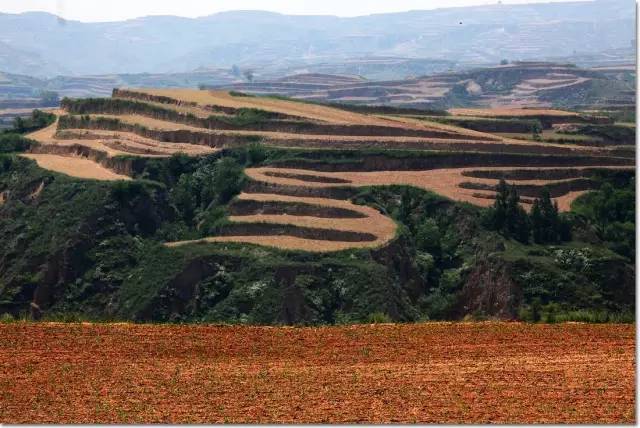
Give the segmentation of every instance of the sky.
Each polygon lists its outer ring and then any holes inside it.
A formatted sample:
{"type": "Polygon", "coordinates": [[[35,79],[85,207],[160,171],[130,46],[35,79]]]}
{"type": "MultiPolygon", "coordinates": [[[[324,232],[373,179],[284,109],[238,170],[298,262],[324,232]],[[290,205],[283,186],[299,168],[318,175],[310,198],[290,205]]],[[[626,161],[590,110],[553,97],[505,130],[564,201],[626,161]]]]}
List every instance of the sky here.
{"type": "MultiPolygon", "coordinates": [[[[17,13],[29,11],[46,11],[70,20],[77,20],[87,22],[110,21],[122,20],[151,15],[172,15],[188,17],[206,16],[218,12],[233,10],[264,10],[288,14],[302,15],[321,14],[347,17],[380,13],[399,12],[403,11],[489,4],[497,4],[497,0],[490,1],[486,0],[111,0],[107,1],[89,0],[0,0],[0,12],[9,13],[17,13]]],[[[503,4],[519,4],[536,2],[535,0],[503,0],[503,4]]],[[[564,0],[541,0],[537,2],[563,1],[564,0]]]]}

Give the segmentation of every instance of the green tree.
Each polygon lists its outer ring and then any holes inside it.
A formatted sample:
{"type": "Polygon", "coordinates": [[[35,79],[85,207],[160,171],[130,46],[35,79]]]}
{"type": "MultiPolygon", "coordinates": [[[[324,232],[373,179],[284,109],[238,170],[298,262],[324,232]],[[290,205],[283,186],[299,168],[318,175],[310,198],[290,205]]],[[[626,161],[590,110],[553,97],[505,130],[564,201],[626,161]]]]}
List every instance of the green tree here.
{"type": "Polygon", "coordinates": [[[508,186],[504,179],[501,179],[496,189],[496,198],[491,215],[492,218],[490,222],[493,228],[508,237],[510,237],[524,243],[528,242],[530,230],[528,218],[526,212],[520,205],[520,199],[516,186],[508,186]]]}
{"type": "Polygon", "coordinates": [[[520,197],[519,197],[516,186],[511,186],[508,192],[506,204],[506,214],[507,222],[506,226],[507,234],[520,242],[527,243],[529,239],[530,230],[528,217],[526,212],[520,205],[520,197]]]}
{"type": "Polygon", "coordinates": [[[534,242],[542,244],[545,243],[556,243],[570,239],[570,225],[559,214],[557,202],[552,201],[549,190],[544,187],[540,198],[535,199],[532,209],[530,217],[534,242]]]}
{"type": "Polygon", "coordinates": [[[241,190],[243,183],[243,168],[232,157],[226,157],[219,160],[216,164],[213,180],[214,187],[218,195],[217,202],[224,205],[226,203],[241,190]]]}
{"type": "Polygon", "coordinates": [[[429,218],[419,226],[416,234],[416,245],[418,249],[428,252],[438,260],[441,258],[442,248],[441,246],[442,234],[435,220],[430,218],[429,218]]]}
{"type": "Polygon", "coordinates": [[[413,228],[413,222],[411,217],[412,207],[412,199],[409,193],[408,189],[405,188],[402,193],[401,198],[400,204],[398,212],[398,220],[405,225],[411,229],[413,228]]]}
{"type": "Polygon", "coordinates": [[[496,198],[494,204],[493,222],[493,226],[495,229],[500,231],[503,230],[507,220],[507,203],[509,195],[509,189],[504,179],[501,179],[496,189],[496,198]]]}

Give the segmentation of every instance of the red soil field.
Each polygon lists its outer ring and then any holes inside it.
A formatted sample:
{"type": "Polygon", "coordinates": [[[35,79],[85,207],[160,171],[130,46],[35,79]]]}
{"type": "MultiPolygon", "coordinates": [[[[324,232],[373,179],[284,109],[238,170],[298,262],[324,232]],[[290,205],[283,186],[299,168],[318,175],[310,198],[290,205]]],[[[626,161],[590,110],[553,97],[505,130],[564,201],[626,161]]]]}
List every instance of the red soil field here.
{"type": "Polygon", "coordinates": [[[467,323],[384,324],[311,328],[97,324],[16,323],[0,324],[0,423],[119,423],[312,422],[535,423],[635,423],[635,331],[633,325],[595,325],[579,324],[535,325],[516,323],[467,323]]]}

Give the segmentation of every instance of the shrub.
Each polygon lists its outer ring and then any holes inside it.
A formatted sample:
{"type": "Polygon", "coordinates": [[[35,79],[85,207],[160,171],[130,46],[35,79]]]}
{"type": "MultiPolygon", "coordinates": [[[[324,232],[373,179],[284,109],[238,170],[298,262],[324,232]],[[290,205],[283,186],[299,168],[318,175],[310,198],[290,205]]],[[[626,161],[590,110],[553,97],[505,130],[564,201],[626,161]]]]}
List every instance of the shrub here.
{"type": "Polygon", "coordinates": [[[374,312],[369,315],[366,319],[367,323],[376,324],[389,323],[393,322],[391,318],[385,313],[381,312],[374,312]]]}
{"type": "Polygon", "coordinates": [[[0,323],[12,323],[16,321],[12,315],[8,313],[2,313],[4,314],[0,315],[0,323]]]}
{"type": "Polygon", "coordinates": [[[229,95],[236,97],[255,97],[255,95],[251,94],[249,94],[237,91],[229,91],[229,95]]]}
{"type": "Polygon", "coordinates": [[[253,142],[247,146],[247,153],[246,162],[248,166],[252,166],[257,165],[261,163],[266,159],[267,155],[265,147],[261,143],[253,142]]]}
{"type": "Polygon", "coordinates": [[[144,186],[141,182],[137,181],[118,181],[113,184],[111,193],[112,193],[113,198],[121,202],[127,201],[132,199],[141,194],[145,191],[144,186]]]}
{"type": "Polygon", "coordinates": [[[25,118],[21,117],[17,117],[14,119],[13,128],[8,129],[3,131],[3,133],[15,133],[22,134],[34,131],[45,127],[51,124],[55,121],[55,116],[54,114],[35,109],[32,112],[30,117],[25,118]]]}
{"type": "Polygon", "coordinates": [[[32,140],[28,139],[17,133],[5,133],[0,135],[0,153],[21,152],[29,150],[36,143],[32,140]]]}
{"type": "Polygon", "coordinates": [[[216,164],[213,180],[214,188],[218,195],[217,200],[220,204],[224,204],[231,200],[241,189],[244,182],[243,169],[235,160],[229,157],[226,157],[219,160],[216,164]]]}

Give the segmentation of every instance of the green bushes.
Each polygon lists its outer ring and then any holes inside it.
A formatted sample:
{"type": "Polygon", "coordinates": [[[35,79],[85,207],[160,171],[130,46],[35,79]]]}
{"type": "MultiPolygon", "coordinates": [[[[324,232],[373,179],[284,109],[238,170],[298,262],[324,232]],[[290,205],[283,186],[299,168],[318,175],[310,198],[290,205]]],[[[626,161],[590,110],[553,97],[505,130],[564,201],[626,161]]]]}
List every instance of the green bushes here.
{"type": "Polygon", "coordinates": [[[515,186],[507,186],[505,181],[501,179],[496,190],[496,199],[492,208],[485,212],[485,224],[492,229],[498,231],[507,237],[510,237],[524,243],[529,242],[530,226],[529,219],[525,210],[519,205],[520,199],[515,186]]]}
{"type": "Polygon", "coordinates": [[[514,118],[510,119],[484,118],[448,117],[427,117],[428,120],[445,124],[457,126],[481,132],[516,133],[527,133],[538,134],[542,131],[543,127],[540,120],[522,119],[518,119],[514,118]]]}
{"type": "Polygon", "coordinates": [[[241,92],[235,91],[229,91],[229,95],[236,97],[255,97],[255,95],[241,92]]]}
{"type": "MultiPolygon", "coordinates": [[[[72,128],[76,123],[88,128],[92,120],[88,114],[116,114],[135,113],[159,119],[205,128],[235,127],[240,128],[260,125],[269,120],[280,118],[281,114],[254,108],[227,109],[234,115],[211,115],[206,118],[199,117],[191,113],[185,113],[169,108],[135,100],[111,98],[92,98],[73,100],[65,98],[61,104],[66,110],[75,115],[82,115],[79,122],[75,117],[71,118],[66,116],[61,120],[60,128],[72,128]]],[[[117,119],[97,117],[92,121],[105,129],[116,129],[119,123],[117,119]]]]}
{"type": "Polygon", "coordinates": [[[216,118],[223,122],[239,127],[245,127],[260,124],[272,118],[273,118],[273,113],[263,110],[254,108],[239,108],[235,115],[230,117],[220,116],[216,118]]]}
{"type": "Polygon", "coordinates": [[[26,138],[19,134],[15,133],[2,133],[0,136],[0,153],[24,152],[30,149],[33,145],[37,143],[33,140],[26,138]]]}
{"type": "Polygon", "coordinates": [[[502,178],[497,187],[496,199],[493,207],[485,211],[483,221],[486,226],[501,233],[508,238],[512,238],[523,243],[528,243],[531,236],[536,244],[546,244],[567,241],[571,239],[571,225],[564,217],[559,214],[557,204],[552,202],[548,189],[544,188],[541,197],[535,199],[529,216],[519,204],[520,199],[515,186],[508,186],[502,178]]]}
{"type": "Polygon", "coordinates": [[[366,321],[367,323],[376,324],[390,323],[394,321],[385,313],[381,312],[374,312],[367,317],[366,321]]]}
{"type": "Polygon", "coordinates": [[[35,131],[50,125],[55,121],[55,115],[53,114],[36,109],[32,111],[31,116],[26,118],[20,117],[16,117],[13,123],[13,127],[8,129],[3,130],[2,134],[23,134],[35,131]]]}
{"type": "Polygon", "coordinates": [[[604,140],[605,142],[623,145],[634,145],[636,138],[636,131],[635,126],[612,125],[584,124],[576,125],[574,130],[561,132],[570,135],[586,135],[598,138],[604,140]]]}
{"type": "Polygon", "coordinates": [[[139,195],[145,191],[143,184],[139,181],[116,181],[111,189],[111,193],[114,199],[122,202],[127,200],[132,199],[139,195]]]}
{"type": "MultiPolygon", "coordinates": [[[[145,321],[314,324],[463,319],[471,313],[478,319],[495,316],[492,305],[475,305],[484,292],[502,304],[506,301],[522,319],[541,322],[585,321],[590,322],[621,322],[633,318],[634,267],[630,260],[612,253],[595,238],[590,245],[578,240],[556,245],[519,243],[482,224],[482,208],[454,202],[422,190],[404,186],[362,187],[353,201],[374,207],[399,222],[399,236],[384,248],[318,254],[231,243],[166,247],[165,241],[189,240],[217,234],[227,225],[227,203],[240,190],[243,180],[242,167],[279,158],[275,149],[255,144],[196,159],[180,155],[162,159],[152,159],[134,167],[142,177],[159,181],[163,185],[143,180],[113,183],[79,180],[48,172],[19,156],[0,156],[0,190],[10,195],[0,207],[0,235],[4,240],[0,256],[0,311],[17,316],[28,308],[30,292],[46,278],[53,278],[56,292],[49,306],[43,305],[44,318],[141,320],[145,321]],[[27,198],[42,181],[46,184],[35,204],[27,198]]],[[[630,222],[633,212],[631,195],[611,196],[622,189],[631,192],[632,179],[619,174],[609,179],[613,191],[604,188],[581,198],[573,215],[589,223],[603,222],[606,227],[630,222]]],[[[507,189],[502,192],[503,218],[518,218],[513,202],[518,198],[507,189]]],[[[337,161],[363,155],[324,150],[319,156],[337,161]]],[[[516,233],[503,222],[506,232],[516,233]]]]}
{"type": "Polygon", "coordinates": [[[592,225],[600,238],[607,242],[612,250],[626,257],[635,258],[635,179],[632,177],[615,188],[611,179],[605,179],[604,183],[599,190],[588,193],[577,198],[572,205],[572,211],[581,219],[592,225]]]}
{"type": "Polygon", "coordinates": [[[187,224],[191,224],[195,221],[199,224],[206,217],[212,216],[207,211],[226,204],[241,190],[244,182],[243,167],[234,159],[230,157],[224,157],[217,160],[202,161],[192,172],[182,174],[170,192],[170,196],[187,224]]]}
{"type": "Polygon", "coordinates": [[[571,234],[571,225],[563,218],[559,214],[557,203],[552,203],[549,192],[546,188],[543,190],[542,197],[535,199],[531,210],[530,217],[531,228],[534,242],[539,244],[548,243],[556,243],[570,240],[571,234]]]}
{"type": "Polygon", "coordinates": [[[635,323],[635,315],[632,311],[612,312],[605,310],[599,310],[583,309],[573,310],[563,309],[558,303],[552,303],[542,306],[538,303],[520,308],[519,317],[523,321],[535,323],[541,322],[544,323],[558,323],[573,322],[596,323],[635,323]]]}
{"type": "Polygon", "coordinates": [[[227,157],[222,159],[217,162],[213,178],[213,184],[218,193],[217,198],[217,202],[221,204],[225,204],[230,201],[232,197],[239,193],[244,182],[243,169],[235,160],[227,157]]]}

